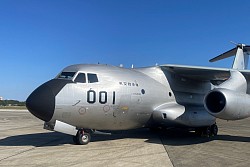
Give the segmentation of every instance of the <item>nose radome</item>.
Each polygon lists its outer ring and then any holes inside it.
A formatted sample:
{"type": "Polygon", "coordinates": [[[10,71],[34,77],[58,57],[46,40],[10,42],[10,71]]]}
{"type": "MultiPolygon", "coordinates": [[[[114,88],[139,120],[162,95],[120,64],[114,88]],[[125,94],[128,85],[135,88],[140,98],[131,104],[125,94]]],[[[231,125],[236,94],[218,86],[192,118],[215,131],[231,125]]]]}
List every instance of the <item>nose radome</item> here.
{"type": "Polygon", "coordinates": [[[46,122],[49,122],[52,118],[54,113],[55,107],[55,98],[56,96],[66,84],[71,83],[73,83],[73,81],[69,80],[57,79],[53,79],[43,84],[33,91],[26,101],[26,106],[27,108],[33,115],[46,122]]]}
{"type": "Polygon", "coordinates": [[[27,99],[26,102],[26,106],[29,111],[35,116],[40,119],[46,122],[50,121],[54,113],[55,105],[55,95],[53,94],[53,90],[51,90],[51,87],[49,87],[48,83],[45,83],[37,88],[37,89],[33,91],[27,99]]]}

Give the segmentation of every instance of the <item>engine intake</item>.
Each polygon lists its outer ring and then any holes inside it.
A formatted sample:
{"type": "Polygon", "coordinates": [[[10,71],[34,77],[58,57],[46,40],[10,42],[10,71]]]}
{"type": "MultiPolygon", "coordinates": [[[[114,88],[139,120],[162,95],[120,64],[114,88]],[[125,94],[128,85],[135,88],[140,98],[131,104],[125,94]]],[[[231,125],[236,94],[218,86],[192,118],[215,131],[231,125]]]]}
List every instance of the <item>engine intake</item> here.
{"type": "Polygon", "coordinates": [[[213,113],[218,113],[224,109],[226,105],[226,99],[224,95],[223,94],[223,93],[216,91],[212,91],[214,92],[210,92],[207,96],[206,99],[206,103],[205,103],[209,111],[211,111],[213,113]]]}
{"type": "Polygon", "coordinates": [[[230,89],[218,88],[220,89],[215,89],[209,92],[205,97],[204,101],[204,105],[207,111],[212,115],[218,118],[226,120],[237,120],[246,118],[250,116],[250,97],[248,94],[240,93],[236,91],[228,90],[230,89]]]}

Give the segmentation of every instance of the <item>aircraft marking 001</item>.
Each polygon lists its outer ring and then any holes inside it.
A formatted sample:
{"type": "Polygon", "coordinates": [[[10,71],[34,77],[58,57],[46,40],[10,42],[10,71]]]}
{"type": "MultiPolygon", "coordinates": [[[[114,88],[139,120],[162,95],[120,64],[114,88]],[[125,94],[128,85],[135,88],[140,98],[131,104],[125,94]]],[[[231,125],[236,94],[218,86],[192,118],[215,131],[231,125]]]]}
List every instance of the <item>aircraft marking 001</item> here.
{"type": "Polygon", "coordinates": [[[33,91],[26,101],[26,105],[29,111],[35,116],[44,121],[44,128],[50,130],[72,135],[73,139],[76,144],[87,144],[91,139],[91,134],[98,130],[125,130],[139,128],[180,127],[194,130],[198,135],[209,136],[217,135],[218,129],[216,122],[216,118],[228,120],[236,120],[246,118],[250,116],[250,101],[249,90],[250,71],[246,70],[248,63],[248,58],[250,47],[243,44],[239,44],[234,48],[210,60],[211,62],[220,60],[235,55],[235,60],[232,69],[174,65],[164,65],[152,67],[125,69],[127,68],[96,64],[81,64],[68,66],[53,79],[43,84],[33,91]]]}

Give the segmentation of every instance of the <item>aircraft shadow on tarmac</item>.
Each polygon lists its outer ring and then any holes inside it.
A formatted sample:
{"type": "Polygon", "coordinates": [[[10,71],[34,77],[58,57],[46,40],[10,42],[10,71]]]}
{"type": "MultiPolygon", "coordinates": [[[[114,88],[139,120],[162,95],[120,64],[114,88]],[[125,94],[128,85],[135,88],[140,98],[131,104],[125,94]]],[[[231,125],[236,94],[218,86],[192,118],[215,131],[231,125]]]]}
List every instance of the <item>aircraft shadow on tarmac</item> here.
{"type": "MultiPolygon", "coordinates": [[[[250,137],[239,136],[225,135],[220,135],[213,137],[209,138],[205,137],[200,137],[196,136],[194,132],[190,132],[179,130],[165,130],[156,132],[152,132],[146,129],[141,129],[137,130],[120,131],[112,132],[112,135],[104,134],[93,134],[91,142],[95,142],[108,141],[123,139],[129,138],[134,139],[146,139],[145,142],[152,143],[168,145],[174,146],[189,145],[197,144],[202,143],[213,141],[223,141],[246,142],[250,142],[250,137]]],[[[28,134],[12,136],[7,137],[0,140],[0,146],[33,146],[37,147],[56,146],[66,144],[73,144],[72,137],[71,136],[56,132],[48,132],[46,133],[42,133],[28,134]]]]}
{"type": "Polygon", "coordinates": [[[203,136],[203,137],[198,136],[193,132],[191,132],[183,130],[178,130],[174,129],[176,130],[166,130],[159,132],[158,133],[164,145],[178,146],[185,145],[190,145],[204,143],[212,141],[223,141],[242,142],[250,142],[250,137],[246,136],[240,136],[226,135],[222,135],[218,134],[217,136],[207,137],[203,136]]]}

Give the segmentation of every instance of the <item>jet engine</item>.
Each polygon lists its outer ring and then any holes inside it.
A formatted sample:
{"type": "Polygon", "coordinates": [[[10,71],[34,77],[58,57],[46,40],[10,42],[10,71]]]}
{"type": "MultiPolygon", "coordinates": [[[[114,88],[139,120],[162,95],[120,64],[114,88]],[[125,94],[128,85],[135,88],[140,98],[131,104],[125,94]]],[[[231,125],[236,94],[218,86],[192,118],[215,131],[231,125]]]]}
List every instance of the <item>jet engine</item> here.
{"type": "Polygon", "coordinates": [[[215,117],[226,120],[237,120],[246,118],[250,116],[250,95],[249,95],[245,93],[239,93],[239,92],[223,88],[217,88],[219,89],[214,89],[208,93],[205,97],[204,101],[204,105],[206,109],[209,113],[215,117]]]}

